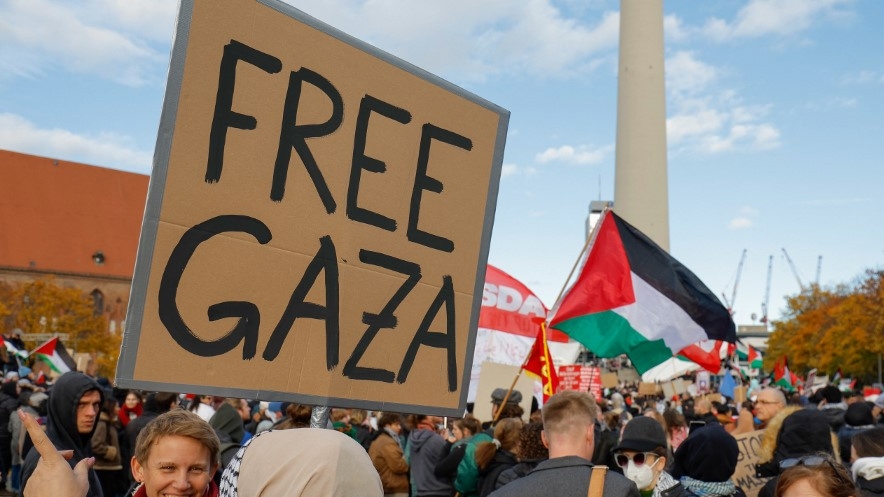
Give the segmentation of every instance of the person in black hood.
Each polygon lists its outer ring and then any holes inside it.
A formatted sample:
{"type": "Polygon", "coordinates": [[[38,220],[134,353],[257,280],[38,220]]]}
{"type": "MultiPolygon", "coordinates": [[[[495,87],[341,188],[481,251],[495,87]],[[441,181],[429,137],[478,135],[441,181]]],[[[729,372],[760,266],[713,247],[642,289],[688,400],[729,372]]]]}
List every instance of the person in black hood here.
{"type": "Polygon", "coordinates": [[[11,433],[9,427],[9,421],[11,416],[19,406],[17,382],[13,380],[4,382],[0,388],[0,474],[0,495],[6,491],[7,475],[12,467],[11,438],[11,433]]]}
{"type": "MultiPolygon", "coordinates": [[[[68,372],[59,377],[52,388],[48,402],[47,437],[60,450],[73,450],[73,457],[68,461],[73,468],[80,460],[91,456],[91,439],[96,427],[99,411],[104,399],[103,391],[93,379],[80,372],[68,372]]],[[[22,493],[27,486],[27,481],[35,469],[40,457],[39,452],[33,448],[28,452],[22,466],[22,493]]],[[[89,470],[89,490],[86,497],[103,497],[99,480],[94,470],[89,470]]]]}
{"type": "Polygon", "coordinates": [[[774,497],[778,478],[783,468],[795,463],[795,461],[805,456],[824,453],[834,458],[836,454],[837,440],[831,430],[826,416],[819,410],[788,408],[779,413],[770,423],[763,438],[760,453],[764,462],[756,465],[756,477],[761,478],[772,476],[759,491],[758,497],[774,497]],[[770,437],[776,437],[770,459],[765,457],[769,449],[770,437]]]}

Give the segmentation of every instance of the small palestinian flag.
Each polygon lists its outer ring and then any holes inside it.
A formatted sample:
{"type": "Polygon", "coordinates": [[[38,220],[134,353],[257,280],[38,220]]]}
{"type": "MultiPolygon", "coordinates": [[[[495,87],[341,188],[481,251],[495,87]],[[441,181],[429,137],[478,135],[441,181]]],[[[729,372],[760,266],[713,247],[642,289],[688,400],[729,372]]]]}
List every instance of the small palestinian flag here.
{"type": "Polygon", "coordinates": [[[750,369],[762,369],[763,358],[759,351],[749,345],[740,343],[737,348],[737,352],[739,359],[746,361],[750,369]]]}
{"type": "Polygon", "coordinates": [[[577,279],[550,312],[549,326],[564,332],[602,357],[613,357],[626,353],[637,369],[642,373],[672,357],[674,353],[703,340],[719,340],[733,343],[736,339],[735,325],[729,312],[712,292],[691,272],[641,232],[610,211],[605,211],[599,221],[577,279]]]}
{"type": "Polygon", "coordinates": [[[47,364],[55,373],[62,374],[76,369],[76,364],[58,337],[54,337],[32,351],[29,355],[35,356],[47,364]]]}

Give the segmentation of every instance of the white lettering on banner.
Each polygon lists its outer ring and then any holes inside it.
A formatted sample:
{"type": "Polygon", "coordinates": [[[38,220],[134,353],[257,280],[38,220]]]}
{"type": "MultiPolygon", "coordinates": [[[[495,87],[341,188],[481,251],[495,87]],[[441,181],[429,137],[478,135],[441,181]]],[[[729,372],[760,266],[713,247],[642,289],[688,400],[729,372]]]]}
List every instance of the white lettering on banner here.
{"type": "Polygon", "coordinates": [[[545,317],[545,312],[541,301],[535,295],[530,295],[526,298],[523,298],[522,294],[513,288],[501,285],[500,286],[485,282],[484,287],[482,303],[482,307],[495,307],[503,311],[513,312],[517,312],[522,315],[533,315],[537,317],[545,317]]]}

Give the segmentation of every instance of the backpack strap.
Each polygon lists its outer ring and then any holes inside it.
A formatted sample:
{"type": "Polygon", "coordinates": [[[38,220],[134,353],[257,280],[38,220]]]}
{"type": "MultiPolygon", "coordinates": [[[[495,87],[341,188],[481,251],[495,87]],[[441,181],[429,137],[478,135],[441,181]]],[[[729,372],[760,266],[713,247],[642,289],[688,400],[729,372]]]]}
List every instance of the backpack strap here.
{"type": "Polygon", "coordinates": [[[608,467],[604,465],[597,465],[592,467],[587,496],[590,497],[602,497],[603,495],[606,474],[608,467]]]}

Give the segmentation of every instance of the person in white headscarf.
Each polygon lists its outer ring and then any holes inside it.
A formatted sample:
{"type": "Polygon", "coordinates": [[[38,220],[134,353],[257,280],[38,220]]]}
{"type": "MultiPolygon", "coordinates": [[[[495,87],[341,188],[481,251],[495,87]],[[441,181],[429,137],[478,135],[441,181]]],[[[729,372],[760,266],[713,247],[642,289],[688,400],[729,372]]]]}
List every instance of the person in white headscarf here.
{"type": "Polygon", "coordinates": [[[379,476],[364,448],[349,436],[334,430],[310,428],[295,430],[275,430],[263,432],[250,439],[237,453],[222,474],[220,490],[221,497],[273,497],[282,495],[304,497],[383,497],[383,490],[379,476]]]}

